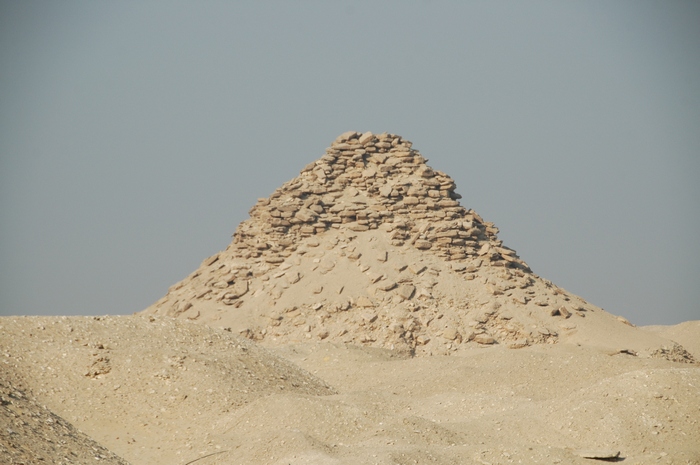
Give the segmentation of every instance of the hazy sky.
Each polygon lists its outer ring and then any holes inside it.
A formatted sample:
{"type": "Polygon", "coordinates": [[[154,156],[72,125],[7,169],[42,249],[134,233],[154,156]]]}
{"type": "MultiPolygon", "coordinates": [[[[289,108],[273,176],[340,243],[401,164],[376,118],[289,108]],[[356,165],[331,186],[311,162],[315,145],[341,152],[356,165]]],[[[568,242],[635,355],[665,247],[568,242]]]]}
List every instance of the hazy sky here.
{"type": "Polygon", "coordinates": [[[258,197],[266,197],[323,153],[338,134],[350,130],[396,133],[411,141],[433,166],[455,178],[463,205],[498,225],[505,244],[515,249],[537,274],[636,324],[673,324],[700,316],[700,1],[585,1],[205,2],[0,1],[0,314],[123,314],[143,310],[198,266],[203,259],[223,249],[258,197]]]}

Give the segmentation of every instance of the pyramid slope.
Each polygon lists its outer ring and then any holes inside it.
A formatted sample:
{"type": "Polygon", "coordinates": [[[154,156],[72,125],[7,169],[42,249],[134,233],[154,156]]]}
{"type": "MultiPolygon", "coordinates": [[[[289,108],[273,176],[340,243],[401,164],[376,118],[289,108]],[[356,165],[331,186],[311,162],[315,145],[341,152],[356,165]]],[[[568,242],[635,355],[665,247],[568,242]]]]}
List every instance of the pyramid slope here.
{"type": "MultiPolygon", "coordinates": [[[[599,325],[625,335],[632,329],[628,323],[537,276],[520,257],[497,238],[498,229],[475,212],[460,205],[455,183],[449,176],[428,166],[424,157],[408,141],[397,135],[348,132],[338,137],[319,160],[306,166],[298,177],[284,184],[268,198],[259,200],[250,211],[250,218],[239,225],[227,249],[205,260],[196,271],[169,290],[166,296],[144,311],[148,313],[186,318],[226,327],[266,344],[282,344],[310,340],[324,340],[395,349],[420,354],[445,354],[473,345],[505,344],[514,348],[540,343],[554,343],[567,335],[596,336],[599,325]]],[[[634,346],[635,335],[621,338],[634,346]]]]}

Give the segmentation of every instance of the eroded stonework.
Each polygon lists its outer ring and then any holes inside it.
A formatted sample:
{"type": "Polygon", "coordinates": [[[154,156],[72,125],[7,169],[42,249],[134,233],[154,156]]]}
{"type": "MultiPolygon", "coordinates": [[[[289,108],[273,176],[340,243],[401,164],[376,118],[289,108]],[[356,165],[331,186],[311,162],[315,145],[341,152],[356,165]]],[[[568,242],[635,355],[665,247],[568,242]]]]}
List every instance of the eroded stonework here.
{"type": "Polygon", "coordinates": [[[298,177],[284,184],[268,198],[260,199],[250,211],[250,218],[239,225],[228,248],[204,261],[197,271],[178,284],[147,311],[228,326],[250,338],[271,343],[286,343],[308,339],[317,339],[402,349],[417,353],[449,353],[464,344],[507,343],[511,348],[556,341],[561,326],[572,331],[576,326],[569,317],[582,317],[594,307],[535,275],[521,258],[497,238],[498,229],[473,211],[460,205],[455,183],[447,174],[431,169],[412,143],[397,135],[348,132],[338,137],[319,160],[306,166],[298,177]]]}

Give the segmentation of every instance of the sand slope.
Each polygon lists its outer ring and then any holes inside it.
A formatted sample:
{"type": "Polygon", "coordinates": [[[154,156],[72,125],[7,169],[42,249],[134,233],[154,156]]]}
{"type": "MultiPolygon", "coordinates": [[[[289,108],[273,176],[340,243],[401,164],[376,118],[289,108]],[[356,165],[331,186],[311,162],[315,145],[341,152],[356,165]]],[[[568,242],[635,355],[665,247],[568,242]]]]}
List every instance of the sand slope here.
{"type": "Polygon", "coordinates": [[[209,427],[213,418],[264,396],[279,392],[325,395],[336,392],[322,381],[236,335],[187,322],[136,316],[118,317],[7,317],[0,320],[2,363],[15,372],[38,399],[56,413],[119,455],[135,463],[181,463],[186,458],[195,458],[203,451],[213,447],[213,438],[218,432],[209,427]]]}
{"type": "Polygon", "coordinates": [[[27,392],[54,412],[132,464],[185,464],[200,457],[196,464],[326,464],[592,463],[580,453],[606,454],[618,451],[626,463],[700,463],[700,366],[609,351],[596,344],[577,342],[509,349],[502,345],[478,347],[447,356],[410,357],[384,349],[314,341],[274,348],[274,354],[230,332],[168,318],[126,317],[2,317],[0,347],[4,369],[12,368],[27,392]]]}
{"type": "Polygon", "coordinates": [[[23,464],[46,463],[64,464],[79,463],[93,463],[98,460],[104,464],[124,465],[128,463],[112,453],[41,404],[26,392],[21,380],[11,367],[3,363],[0,366],[0,464],[23,464]]]}

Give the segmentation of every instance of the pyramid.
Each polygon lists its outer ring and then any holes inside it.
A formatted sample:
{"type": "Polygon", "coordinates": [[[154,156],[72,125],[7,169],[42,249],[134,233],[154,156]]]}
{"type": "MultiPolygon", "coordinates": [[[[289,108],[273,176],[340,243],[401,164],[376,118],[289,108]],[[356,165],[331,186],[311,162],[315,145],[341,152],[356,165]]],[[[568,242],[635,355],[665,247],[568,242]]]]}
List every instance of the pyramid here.
{"type": "Polygon", "coordinates": [[[512,348],[555,343],[564,335],[573,335],[597,319],[621,332],[632,327],[625,319],[612,315],[536,275],[515,251],[498,239],[496,226],[460,204],[454,181],[446,174],[428,167],[426,159],[406,140],[395,134],[352,133],[341,134],[317,161],[306,166],[297,177],[279,187],[269,198],[259,199],[235,232],[228,248],[206,259],[194,273],[170,288],[167,294],[144,312],[194,320],[228,328],[263,344],[288,344],[311,340],[355,344],[405,351],[415,354],[449,354],[463,348],[499,344],[512,348]]]}

